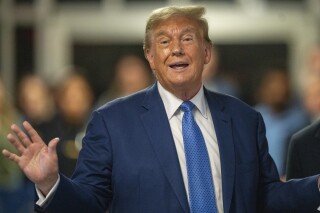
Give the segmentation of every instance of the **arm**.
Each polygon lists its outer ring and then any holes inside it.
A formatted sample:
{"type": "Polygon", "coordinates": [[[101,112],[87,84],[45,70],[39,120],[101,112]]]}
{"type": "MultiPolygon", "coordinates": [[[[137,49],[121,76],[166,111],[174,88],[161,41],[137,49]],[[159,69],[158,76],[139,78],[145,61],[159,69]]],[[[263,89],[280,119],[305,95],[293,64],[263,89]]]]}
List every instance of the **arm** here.
{"type": "Polygon", "coordinates": [[[314,176],[299,180],[294,180],[284,183],[280,181],[274,162],[268,152],[267,140],[265,134],[265,128],[263,120],[260,114],[259,114],[257,131],[260,166],[259,205],[259,212],[283,212],[281,213],[290,212],[317,212],[320,202],[320,193],[318,187],[318,176],[314,176]]]}
{"type": "Polygon", "coordinates": [[[75,172],[71,180],[60,173],[60,182],[52,199],[48,205],[43,208],[38,212],[55,213],[57,212],[62,213],[67,213],[71,212],[84,213],[88,212],[105,213],[109,203],[112,198],[111,183],[112,153],[111,146],[111,142],[107,128],[102,116],[99,112],[94,112],[88,125],[86,134],[83,140],[83,146],[79,156],[75,172]]]}
{"type": "MultiPolygon", "coordinates": [[[[88,126],[87,133],[84,139],[83,146],[78,161],[75,173],[72,180],[60,174],[60,181],[56,189],[53,193],[53,196],[49,198],[49,203],[45,203],[42,207],[35,205],[35,212],[57,213],[55,212],[63,213],[76,212],[80,213],[92,212],[101,213],[105,213],[111,198],[111,166],[112,160],[110,140],[105,124],[100,113],[94,113],[88,126]]],[[[56,153],[56,146],[59,139],[53,139],[47,147],[34,129],[25,121],[24,126],[30,136],[31,141],[25,133],[14,124],[11,129],[18,138],[17,140],[12,133],[7,136],[9,140],[19,152],[21,156],[16,155],[6,150],[2,150],[4,155],[17,163],[31,181],[35,183],[43,195],[47,195],[56,182],[58,177],[58,161],[56,153]]]]}

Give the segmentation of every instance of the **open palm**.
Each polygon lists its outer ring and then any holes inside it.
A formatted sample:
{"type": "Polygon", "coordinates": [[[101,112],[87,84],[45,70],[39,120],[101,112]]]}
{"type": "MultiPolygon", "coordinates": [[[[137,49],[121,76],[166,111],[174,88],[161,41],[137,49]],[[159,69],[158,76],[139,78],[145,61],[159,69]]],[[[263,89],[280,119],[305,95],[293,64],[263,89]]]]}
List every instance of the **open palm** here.
{"type": "Polygon", "coordinates": [[[35,183],[42,193],[45,195],[49,192],[57,180],[58,176],[58,160],[56,151],[56,147],[59,140],[58,138],[51,140],[47,146],[43,141],[36,131],[28,122],[24,122],[23,125],[27,132],[30,137],[24,132],[15,124],[11,126],[13,133],[9,133],[7,137],[16,149],[18,151],[19,155],[12,153],[7,150],[3,150],[3,154],[10,159],[17,163],[26,176],[34,183],[35,183]],[[13,136],[16,135],[17,137],[13,136]]]}

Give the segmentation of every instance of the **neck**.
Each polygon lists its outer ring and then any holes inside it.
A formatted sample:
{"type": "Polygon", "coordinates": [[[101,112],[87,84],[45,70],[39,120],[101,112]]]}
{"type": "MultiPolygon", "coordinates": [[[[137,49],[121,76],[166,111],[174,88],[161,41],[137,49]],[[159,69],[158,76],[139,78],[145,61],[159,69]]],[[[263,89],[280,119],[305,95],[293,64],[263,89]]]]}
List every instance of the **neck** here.
{"type": "Polygon", "coordinates": [[[193,91],[189,91],[183,90],[185,91],[180,91],[173,93],[175,96],[184,101],[187,101],[191,99],[197,94],[199,90],[193,91]]]}
{"type": "Polygon", "coordinates": [[[184,101],[187,101],[191,99],[198,93],[201,88],[202,84],[198,85],[194,87],[190,87],[189,85],[185,87],[176,87],[178,86],[172,87],[165,87],[165,86],[161,84],[162,86],[163,87],[168,91],[178,98],[184,101]]]}

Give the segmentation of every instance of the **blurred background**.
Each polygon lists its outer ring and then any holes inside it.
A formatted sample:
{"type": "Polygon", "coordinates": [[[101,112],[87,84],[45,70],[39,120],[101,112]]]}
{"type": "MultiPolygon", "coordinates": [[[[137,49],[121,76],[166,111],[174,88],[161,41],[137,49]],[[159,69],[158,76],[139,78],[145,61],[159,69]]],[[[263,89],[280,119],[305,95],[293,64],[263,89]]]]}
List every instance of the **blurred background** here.
{"type": "Polygon", "coordinates": [[[25,73],[30,72],[39,74],[52,84],[60,81],[68,70],[69,66],[78,66],[84,69],[84,73],[92,86],[95,96],[100,95],[110,83],[116,61],[122,54],[129,52],[144,57],[141,46],[146,19],[151,11],[158,7],[174,4],[178,5],[191,4],[198,4],[205,5],[207,9],[207,17],[210,27],[210,35],[219,52],[220,60],[219,69],[224,73],[235,80],[239,87],[239,95],[251,105],[255,103],[251,88],[262,71],[266,66],[279,65],[286,67],[292,76],[292,85],[299,86],[298,81],[305,64],[305,60],[311,48],[319,42],[320,20],[320,4],[318,0],[1,0],[0,7],[0,41],[0,68],[2,77],[6,79],[4,83],[6,89],[10,91],[10,96],[14,96],[20,79],[25,73]]]}
{"type": "MultiPolygon", "coordinates": [[[[155,80],[143,55],[142,44],[145,24],[149,14],[155,8],[170,5],[202,4],[207,8],[206,17],[209,23],[210,35],[215,47],[212,62],[205,67],[204,83],[210,89],[236,96],[261,112],[266,122],[270,151],[275,160],[281,176],[285,178],[285,168],[288,140],[293,133],[319,118],[320,112],[320,82],[313,79],[320,79],[320,0],[314,0],[0,0],[0,148],[8,148],[6,135],[12,122],[20,123],[24,120],[30,121],[39,131],[46,142],[57,136],[63,139],[59,145],[60,168],[68,177],[72,174],[81,144],[81,138],[91,110],[114,98],[132,93],[150,85],[155,80]]],[[[15,166],[0,157],[0,212],[21,213],[32,212],[34,188],[15,166]]]]}

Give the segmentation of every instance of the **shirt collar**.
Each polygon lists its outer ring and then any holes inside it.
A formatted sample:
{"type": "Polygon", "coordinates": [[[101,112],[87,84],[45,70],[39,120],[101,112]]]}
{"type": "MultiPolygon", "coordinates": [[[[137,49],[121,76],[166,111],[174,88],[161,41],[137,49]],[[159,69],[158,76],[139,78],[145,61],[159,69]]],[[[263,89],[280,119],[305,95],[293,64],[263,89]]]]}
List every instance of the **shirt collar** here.
{"type": "MultiPolygon", "coordinates": [[[[159,93],[163,101],[169,121],[183,102],[184,101],[178,98],[167,90],[158,82],[157,83],[159,93]]],[[[204,94],[203,86],[201,86],[201,87],[197,94],[190,100],[197,108],[200,112],[203,117],[207,119],[207,113],[206,102],[204,94]]]]}

